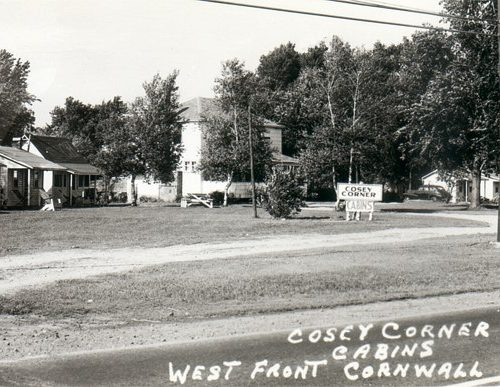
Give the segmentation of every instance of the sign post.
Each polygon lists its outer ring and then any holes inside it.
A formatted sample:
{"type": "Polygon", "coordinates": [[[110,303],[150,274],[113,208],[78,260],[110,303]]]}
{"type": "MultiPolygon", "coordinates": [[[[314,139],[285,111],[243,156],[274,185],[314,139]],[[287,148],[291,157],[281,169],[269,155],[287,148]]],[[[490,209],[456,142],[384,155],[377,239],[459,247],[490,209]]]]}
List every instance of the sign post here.
{"type": "Polygon", "coordinates": [[[379,184],[365,184],[337,183],[337,200],[345,200],[346,204],[346,221],[349,221],[351,217],[351,212],[353,215],[353,219],[359,220],[361,212],[365,212],[369,213],[369,220],[373,220],[373,215],[375,204],[373,203],[382,201],[383,186],[379,184]]]}

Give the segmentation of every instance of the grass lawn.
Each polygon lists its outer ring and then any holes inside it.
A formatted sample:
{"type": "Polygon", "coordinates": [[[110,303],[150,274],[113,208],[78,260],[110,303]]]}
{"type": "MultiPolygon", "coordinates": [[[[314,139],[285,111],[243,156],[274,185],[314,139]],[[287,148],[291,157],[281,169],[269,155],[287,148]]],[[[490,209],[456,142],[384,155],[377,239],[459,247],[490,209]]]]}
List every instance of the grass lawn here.
{"type": "Polygon", "coordinates": [[[441,218],[417,217],[405,214],[385,213],[376,213],[374,222],[345,222],[337,218],[332,210],[319,211],[305,210],[298,217],[284,221],[271,219],[265,212],[259,210],[259,219],[252,219],[252,209],[248,206],[232,206],[228,208],[216,208],[211,210],[203,207],[194,207],[187,209],[176,207],[144,207],[113,207],[70,209],[50,213],[33,211],[20,211],[0,212],[0,256],[41,251],[53,251],[72,248],[105,248],[135,246],[153,247],[186,244],[271,235],[314,233],[334,234],[377,230],[396,227],[419,227],[470,226],[472,222],[441,218]]]}
{"type": "MultiPolygon", "coordinates": [[[[0,298],[0,313],[42,315],[57,319],[69,317],[109,319],[115,321],[129,321],[133,319],[142,319],[166,321],[182,321],[207,318],[337,306],[386,300],[458,293],[472,291],[486,291],[500,288],[500,269],[499,250],[489,243],[491,236],[466,236],[421,241],[409,244],[379,245],[372,247],[345,247],[335,250],[206,261],[181,262],[152,267],[117,275],[106,275],[89,279],[64,281],[39,289],[24,290],[10,297],[0,298]]],[[[241,232],[252,223],[246,220],[229,231],[231,236],[241,232]]],[[[282,232],[293,228],[262,220],[262,224],[282,232]]],[[[320,227],[313,221],[310,227],[319,231],[320,227]]],[[[324,222],[331,230],[335,229],[334,223],[324,222]]],[[[218,215],[221,222],[225,214],[222,210],[218,215]]],[[[398,217],[387,222],[402,222],[398,217]]]]}

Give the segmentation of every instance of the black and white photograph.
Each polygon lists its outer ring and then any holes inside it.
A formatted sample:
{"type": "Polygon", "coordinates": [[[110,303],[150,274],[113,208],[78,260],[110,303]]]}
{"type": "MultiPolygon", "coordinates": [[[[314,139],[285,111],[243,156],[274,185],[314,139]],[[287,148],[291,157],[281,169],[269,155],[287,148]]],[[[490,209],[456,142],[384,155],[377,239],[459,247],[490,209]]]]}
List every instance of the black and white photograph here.
{"type": "Polygon", "coordinates": [[[403,386],[500,386],[500,67],[499,0],[0,0],[0,386],[403,386]]]}

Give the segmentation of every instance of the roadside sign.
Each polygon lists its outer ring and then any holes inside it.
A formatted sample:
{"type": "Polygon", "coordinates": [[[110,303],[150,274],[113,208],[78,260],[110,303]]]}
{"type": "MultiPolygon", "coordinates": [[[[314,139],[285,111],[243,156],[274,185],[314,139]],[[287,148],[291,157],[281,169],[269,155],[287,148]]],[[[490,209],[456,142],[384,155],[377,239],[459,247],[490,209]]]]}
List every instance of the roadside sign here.
{"type": "Polygon", "coordinates": [[[352,215],[353,219],[359,220],[361,212],[369,213],[369,220],[372,220],[375,204],[373,202],[382,201],[383,186],[379,184],[363,184],[341,183],[337,183],[337,201],[341,200],[345,200],[346,204],[346,221],[350,220],[352,215]]]}
{"type": "Polygon", "coordinates": [[[383,189],[381,184],[361,184],[341,183],[337,183],[337,200],[349,200],[376,201],[382,201],[382,193],[383,189]]]}
{"type": "Polygon", "coordinates": [[[349,200],[347,201],[346,202],[346,211],[353,212],[373,212],[374,208],[374,202],[372,201],[365,201],[355,200],[353,201],[349,200]]]}

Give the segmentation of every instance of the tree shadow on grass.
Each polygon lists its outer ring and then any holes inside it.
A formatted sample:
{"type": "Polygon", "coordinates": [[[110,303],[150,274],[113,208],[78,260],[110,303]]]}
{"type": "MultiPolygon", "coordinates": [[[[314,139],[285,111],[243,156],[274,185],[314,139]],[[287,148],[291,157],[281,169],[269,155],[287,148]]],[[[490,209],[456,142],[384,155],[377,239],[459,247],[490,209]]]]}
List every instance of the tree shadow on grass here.
{"type": "Polygon", "coordinates": [[[331,217],[329,216],[295,216],[290,218],[290,219],[297,220],[318,220],[331,219],[331,217]]]}

